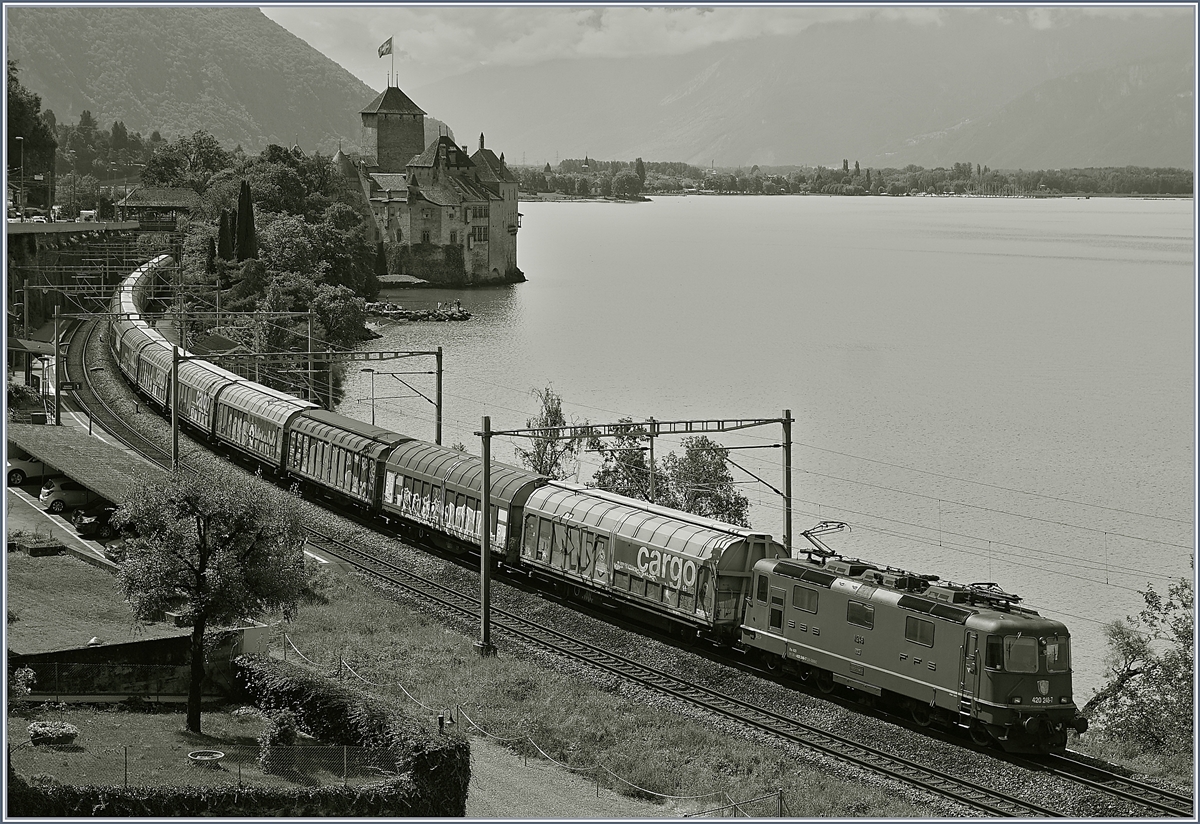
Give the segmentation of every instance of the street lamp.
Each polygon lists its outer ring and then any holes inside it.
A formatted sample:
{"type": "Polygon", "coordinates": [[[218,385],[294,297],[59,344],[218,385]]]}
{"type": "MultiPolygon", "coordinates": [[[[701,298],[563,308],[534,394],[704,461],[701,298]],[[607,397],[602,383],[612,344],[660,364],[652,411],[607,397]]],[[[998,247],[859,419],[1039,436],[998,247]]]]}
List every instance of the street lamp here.
{"type": "Polygon", "coordinates": [[[360,370],[361,372],[370,373],[371,377],[371,423],[373,427],[375,424],[375,388],[374,379],[376,372],[375,368],[368,367],[360,370]]]}
{"type": "Polygon", "coordinates": [[[20,177],[19,196],[22,222],[24,222],[25,214],[24,178],[23,159],[23,150],[24,140],[23,136],[16,136],[16,140],[19,142],[20,156],[20,177]]]}

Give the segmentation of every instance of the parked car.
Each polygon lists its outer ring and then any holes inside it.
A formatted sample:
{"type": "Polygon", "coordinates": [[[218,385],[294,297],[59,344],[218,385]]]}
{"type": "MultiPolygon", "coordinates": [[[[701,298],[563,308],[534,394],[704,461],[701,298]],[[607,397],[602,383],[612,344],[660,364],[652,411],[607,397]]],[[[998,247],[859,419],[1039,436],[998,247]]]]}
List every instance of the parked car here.
{"type": "Polygon", "coordinates": [[[114,563],[119,564],[125,560],[126,552],[125,544],[126,539],[120,538],[105,544],[102,551],[106,559],[114,563]]]}
{"type": "Polygon", "coordinates": [[[10,443],[8,449],[6,464],[6,478],[9,486],[18,486],[30,479],[37,479],[58,474],[58,470],[10,443]]]}
{"type": "Polygon", "coordinates": [[[32,217],[31,216],[30,221],[34,223],[47,223],[46,217],[40,215],[36,215],[32,217]]]}
{"type": "Polygon", "coordinates": [[[44,483],[40,494],[39,500],[45,509],[53,513],[60,513],[66,510],[86,506],[97,500],[99,496],[80,483],[65,478],[49,478],[44,483]]]}
{"type": "Polygon", "coordinates": [[[85,536],[94,535],[99,538],[104,539],[112,536],[115,530],[110,524],[110,518],[119,506],[109,501],[102,499],[86,508],[77,509],[73,515],[72,522],[78,534],[85,536]]]}

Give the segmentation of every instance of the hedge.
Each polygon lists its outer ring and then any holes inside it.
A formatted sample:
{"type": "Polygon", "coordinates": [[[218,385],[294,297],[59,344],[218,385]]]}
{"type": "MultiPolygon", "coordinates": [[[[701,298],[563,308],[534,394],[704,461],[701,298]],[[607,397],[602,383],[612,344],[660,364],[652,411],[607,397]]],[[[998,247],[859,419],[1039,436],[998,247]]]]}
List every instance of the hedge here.
{"type": "Polygon", "coordinates": [[[410,776],[426,810],[419,815],[464,815],[470,775],[470,752],[468,740],[458,732],[438,732],[430,722],[408,716],[396,705],[351,689],[332,679],[279,660],[263,656],[243,655],[234,660],[235,682],[242,691],[242,698],[271,714],[287,710],[294,714],[305,732],[325,744],[367,747],[388,750],[397,761],[397,772],[410,776]]]}
{"type": "Polygon", "coordinates": [[[8,815],[16,817],[242,817],[417,817],[464,816],[470,775],[469,741],[457,732],[439,732],[432,724],[406,715],[398,707],[282,661],[258,656],[241,656],[235,660],[235,682],[245,699],[269,713],[290,710],[307,732],[325,744],[373,747],[387,750],[396,763],[396,776],[372,785],[277,788],[252,786],[214,787],[79,786],[73,785],[32,786],[8,767],[8,815]]]}

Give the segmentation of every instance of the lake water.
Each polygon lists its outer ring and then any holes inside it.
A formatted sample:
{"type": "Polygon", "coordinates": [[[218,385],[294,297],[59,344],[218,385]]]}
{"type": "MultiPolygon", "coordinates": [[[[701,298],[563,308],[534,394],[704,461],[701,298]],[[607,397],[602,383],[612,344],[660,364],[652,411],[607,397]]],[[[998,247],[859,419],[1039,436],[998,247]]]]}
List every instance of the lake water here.
{"type": "MultiPolygon", "coordinates": [[[[478,455],[481,416],[490,414],[493,429],[520,428],[538,410],[531,389],[552,384],[569,415],[599,423],[619,419],[770,418],[792,410],[794,522],[797,533],[823,519],[845,520],[853,530],[826,539],[842,553],[964,582],[995,581],[1031,606],[1068,624],[1075,639],[1076,694],[1084,701],[1101,682],[1104,623],[1137,612],[1147,583],[1163,591],[1171,576],[1190,575],[1194,521],[1195,329],[1193,202],[1175,200],[754,197],[673,197],[642,204],[524,203],[518,257],[528,283],[482,290],[395,291],[387,297],[411,307],[457,298],[475,315],[468,323],[394,323],[368,349],[445,349],[444,443],[462,442],[478,455]]],[[[381,425],[432,440],[434,408],[391,377],[376,375],[376,418],[381,425]]],[[[754,525],[782,534],[781,499],[762,484],[736,472],[752,500],[754,525]]],[[[778,487],[782,481],[780,449],[735,451],[733,460],[778,487]]],[[[343,413],[370,420],[369,375],[350,375],[343,413]]],[[[781,439],[778,425],[725,436],[725,445],[773,444],[781,439]]],[[[395,361],[381,369],[418,372],[434,367],[429,359],[395,361]]],[[[401,378],[431,397],[433,378],[410,374],[401,378]]],[[[512,441],[495,440],[495,456],[512,461],[512,441]]],[[[657,441],[658,456],[678,446],[678,438],[657,441]]],[[[580,473],[586,479],[598,462],[588,454],[580,473]]]]}

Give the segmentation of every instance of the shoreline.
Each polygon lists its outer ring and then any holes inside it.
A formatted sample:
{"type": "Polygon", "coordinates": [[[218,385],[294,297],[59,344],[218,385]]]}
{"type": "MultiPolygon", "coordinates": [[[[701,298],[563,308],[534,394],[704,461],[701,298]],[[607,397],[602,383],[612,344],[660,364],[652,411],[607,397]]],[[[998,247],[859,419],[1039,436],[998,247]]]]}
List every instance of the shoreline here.
{"type": "Polygon", "coordinates": [[[808,192],[793,192],[770,194],[735,192],[698,191],[694,192],[651,192],[652,197],[643,195],[636,199],[627,199],[565,195],[558,193],[519,193],[519,203],[601,203],[622,204],[650,202],[659,197],[687,197],[691,196],[710,197],[839,197],[862,198],[866,197],[913,198],[925,197],[1000,200],[1030,200],[1116,198],[1146,200],[1191,200],[1195,196],[1191,194],[1156,194],[1090,193],[1077,192],[1052,194],[1044,193],[1033,193],[1017,195],[941,194],[922,193],[897,195],[881,194],[844,195],[808,192]]]}

